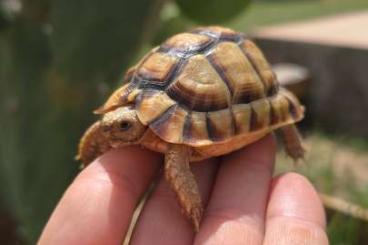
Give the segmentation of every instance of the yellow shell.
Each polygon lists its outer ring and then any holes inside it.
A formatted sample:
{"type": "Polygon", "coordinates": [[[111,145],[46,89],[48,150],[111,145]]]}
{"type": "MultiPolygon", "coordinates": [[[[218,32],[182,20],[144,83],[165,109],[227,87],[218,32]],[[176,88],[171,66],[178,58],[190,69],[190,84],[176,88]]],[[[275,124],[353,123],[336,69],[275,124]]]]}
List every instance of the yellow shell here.
{"type": "Polygon", "coordinates": [[[144,57],[138,64],[129,70],[125,78],[127,84],[116,91],[98,112],[102,113],[127,104],[134,104],[139,118],[143,124],[148,125],[153,132],[166,142],[177,144],[185,144],[196,147],[225,142],[235,136],[271,131],[277,128],[294,123],[302,119],[304,115],[304,111],[298,100],[289,92],[284,89],[280,89],[276,78],[263,54],[254,43],[243,34],[226,28],[218,27],[205,27],[184,33],[178,34],[170,38],[160,46],[155,48],[144,57]]]}

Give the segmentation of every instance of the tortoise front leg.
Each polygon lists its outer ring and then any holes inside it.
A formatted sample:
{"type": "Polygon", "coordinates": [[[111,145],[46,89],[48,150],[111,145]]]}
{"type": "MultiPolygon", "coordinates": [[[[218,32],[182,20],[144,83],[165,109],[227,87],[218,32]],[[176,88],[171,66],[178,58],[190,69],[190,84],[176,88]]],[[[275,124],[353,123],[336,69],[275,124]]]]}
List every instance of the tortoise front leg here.
{"type": "Polygon", "coordinates": [[[297,161],[304,158],[305,151],[300,134],[297,128],[297,127],[293,124],[282,127],[281,130],[280,128],[282,134],[282,138],[284,142],[286,152],[294,161],[295,163],[299,162],[297,161]]]}
{"type": "Polygon", "coordinates": [[[176,145],[172,144],[165,156],[165,176],[171,187],[175,191],[180,203],[180,204],[184,211],[186,216],[190,219],[196,231],[198,231],[203,212],[201,199],[197,183],[191,170],[189,165],[190,151],[189,147],[182,145],[176,145]]]}

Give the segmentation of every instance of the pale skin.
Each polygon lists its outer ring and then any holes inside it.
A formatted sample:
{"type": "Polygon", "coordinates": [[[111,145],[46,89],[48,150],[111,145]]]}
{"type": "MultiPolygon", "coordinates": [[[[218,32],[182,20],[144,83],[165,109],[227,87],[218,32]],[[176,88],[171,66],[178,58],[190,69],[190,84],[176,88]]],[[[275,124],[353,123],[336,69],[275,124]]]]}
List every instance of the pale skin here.
{"type": "MultiPolygon", "coordinates": [[[[196,178],[205,208],[203,218],[197,233],[193,231],[192,226],[182,214],[173,192],[163,177],[144,207],[133,234],[131,244],[194,244],[311,244],[316,245],[328,244],[325,228],[325,216],[322,205],[314,188],[304,177],[294,173],[288,173],[273,178],[275,151],[275,143],[272,136],[268,136],[242,149],[221,158],[206,160],[190,165],[196,178]]],[[[127,231],[135,207],[152,180],[162,166],[163,159],[162,155],[134,146],[107,152],[94,161],[77,176],[60,201],[49,220],[39,240],[39,244],[121,244],[127,231]]]]}

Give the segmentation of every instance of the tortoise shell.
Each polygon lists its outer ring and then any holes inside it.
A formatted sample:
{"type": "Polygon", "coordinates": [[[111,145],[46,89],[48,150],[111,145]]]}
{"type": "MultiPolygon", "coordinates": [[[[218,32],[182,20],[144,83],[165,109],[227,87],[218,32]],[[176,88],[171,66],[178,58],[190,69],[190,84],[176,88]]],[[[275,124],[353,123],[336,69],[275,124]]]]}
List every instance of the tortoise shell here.
{"type": "Polygon", "coordinates": [[[192,146],[202,146],[226,141],[234,136],[253,133],[261,130],[270,131],[279,127],[299,121],[303,118],[303,109],[296,98],[290,93],[284,89],[280,89],[276,78],[263,54],[254,43],[243,34],[226,28],[218,27],[206,27],[175,35],[168,39],[160,46],[153,49],[135,66],[128,70],[124,80],[127,84],[116,91],[102,108],[96,112],[103,113],[124,105],[131,104],[135,106],[139,120],[166,142],[177,144],[186,144],[192,146]]]}

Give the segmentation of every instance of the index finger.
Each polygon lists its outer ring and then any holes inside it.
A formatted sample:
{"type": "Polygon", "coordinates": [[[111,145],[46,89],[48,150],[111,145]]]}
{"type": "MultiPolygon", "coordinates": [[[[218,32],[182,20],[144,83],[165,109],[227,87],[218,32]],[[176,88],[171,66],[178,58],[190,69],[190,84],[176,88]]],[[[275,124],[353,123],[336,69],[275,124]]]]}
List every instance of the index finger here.
{"type": "Polygon", "coordinates": [[[226,241],[227,244],[259,244],[263,241],[264,227],[264,219],[270,183],[272,178],[275,154],[275,143],[273,137],[269,135],[257,142],[227,156],[223,159],[212,193],[209,203],[205,212],[201,228],[196,238],[198,244],[221,244],[226,241]]]}
{"type": "Polygon", "coordinates": [[[81,172],[65,193],[54,211],[43,232],[38,244],[118,244],[122,242],[129,226],[133,212],[141,196],[147,188],[159,167],[162,160],[158,154],[136,147],[129,147],[111,151],[96,160],[81,172]]]}

